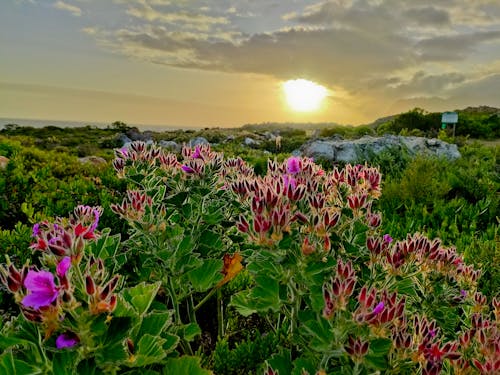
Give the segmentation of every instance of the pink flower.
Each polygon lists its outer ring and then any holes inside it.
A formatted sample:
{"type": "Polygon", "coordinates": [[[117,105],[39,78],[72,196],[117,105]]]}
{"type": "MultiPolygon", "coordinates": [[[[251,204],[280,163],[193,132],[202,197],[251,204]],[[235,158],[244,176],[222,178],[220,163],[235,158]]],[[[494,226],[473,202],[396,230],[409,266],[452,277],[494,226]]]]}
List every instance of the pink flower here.
{"type": "Polygon", "coordinates": [[[290,174],[296,174],[300,172],[301,168],[300,164],[300,159],[297,157],[290,157],[287,161],[287,172],[290,174]]]}
{"type": "Polygon", "coordinates": [[[80,341],[78,337],[75,333],[68,331],[58,336],[56,340],[56,347],[59,349],[66,348],[70,348],[74,346],[80,342],[78,341],[80,341]]]}
{"type": "Polygon", "coordinates": [[[59,277],[63,277],[67,274],[66,273],[71,266],[71,258],[69,257],[64,257],[59,263],[56,268],[56,272],[59,277]]]}
{"type": "Polygon", "coordinates": [[[54,283],[54,277],[52,273],[45,271],[34,271],[30,270],[24,282],[24,286],[31,293],[25,296],[21,302],[25,307],[30,307],[34,309],[38,309],[41,307],[50,305],[59,296],[59,292],[54,283]]]}
{"type": "Polygon", "coordinates": [[[182,165],[181,168],[184,172],[190,174],[195,173],[195,170],[189,166],[185,165],[182,165]]]}
{"type": "Polygon", "coordinates": [[[393,240],[393,239],[389,234],[385,234],[383,237],[384,241],[388,244],[390,244],[393,240]]]}
{"type": "Polygon", "coordinates": [[[377,315],[381,313],[384,309],[384,305],[385,306],[384,302],[379,302],[381,303],[378,303],[375,307],[372,312],[373,312],[373,314],[377,315]]]}

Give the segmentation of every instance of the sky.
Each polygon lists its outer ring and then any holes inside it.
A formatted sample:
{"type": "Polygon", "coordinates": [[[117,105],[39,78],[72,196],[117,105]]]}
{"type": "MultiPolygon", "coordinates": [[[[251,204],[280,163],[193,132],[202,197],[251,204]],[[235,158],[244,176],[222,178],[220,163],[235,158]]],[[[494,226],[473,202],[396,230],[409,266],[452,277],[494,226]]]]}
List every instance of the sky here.
{"type": "Polygon", "coordinates": [[[419,107],[431,111],[445,111],[480,105],[500,106],[500,0],[286,0],[280,1],[184,0],[0,0],[0,117],[104,122],[123,121],[130,124],[171,125],[187,127],[236,126],[248,123],[273,122],[332,122],[355,125],[372,122],[377,118],[419,107]],[[325,87],[329,91],[319,110],[303,113],[294,111],[286,104],[282,83],[294,79],[307,79],[325,87]]]}

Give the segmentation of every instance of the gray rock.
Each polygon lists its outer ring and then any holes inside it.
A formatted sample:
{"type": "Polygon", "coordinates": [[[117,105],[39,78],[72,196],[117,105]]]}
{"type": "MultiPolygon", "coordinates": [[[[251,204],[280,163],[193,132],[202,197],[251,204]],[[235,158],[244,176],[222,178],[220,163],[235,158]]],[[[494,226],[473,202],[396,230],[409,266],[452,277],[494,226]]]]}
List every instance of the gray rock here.
{"type": "Polygon", "coordinates": [[[102,165],[107,163],[107,162],[104,158],[96,156],[89,156],[85,157],[78,158],[79,163],[90,163],[94,165],[102,165]]]}
{"type": "Polygon", "coordinates": [[[0,169],[5,169],[7,166],[9,162],[9,159],[8,158],[4,156],[0,156],[0,169]]]}
{"type": "Polygon", "coordinates": [[[299,150],[301,155],[316,158],[337,162],[341,162],[350,163],[362,160],[367,160],[385,150],[392,149],[407,149],[411,155],[422,154],[429,155],[452,160],[461,156],[456,145],[447,143],[437,139],[430,139],[422,137],[407,137],[401,136],[388,135],[381,137],[377,137],[365,136],[359,139],[353,140],[325,139],[320,139],[312,140],[304,144],[299,150]]]}
{"type": "Polygon", "coordinates": [[[133,141],[126,135],[127,134],[121,133],[116,136],[116,138],[119,142],[120,141],[122,146],[126,145],[124,144],[129,144],[133,141]]]}
{"type": "Polygon", "coordinates": [[[206,138],[202,137],[195,137],[188,142],[188,146],[193,147],[199,145],[208,144],[208,145],[210,144],[206,138]]]}
{"type": "Polygon", "coordinates": [[[244,142],[243,140],[244,145],[249,146],[256,146],[260,144],[260,142],[254,139],[249,137],[245,137],[244,142]]]}
{"type": "Polygon", "coordinates": [[[182,146],[178,144],[174,141],[161,140],[159,143],[159,146],[167,150],[175,152],[180,152],[182,147],[182,146]]]}

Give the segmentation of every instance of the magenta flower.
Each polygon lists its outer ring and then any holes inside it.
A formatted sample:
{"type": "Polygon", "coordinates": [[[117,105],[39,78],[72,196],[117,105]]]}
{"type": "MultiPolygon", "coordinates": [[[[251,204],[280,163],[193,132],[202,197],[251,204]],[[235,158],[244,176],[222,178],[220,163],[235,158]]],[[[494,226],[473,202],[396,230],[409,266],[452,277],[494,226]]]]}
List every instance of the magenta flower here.
{"type": "Polygon", "coordinates": [[[59,292],[54,283],[54,277],[52,273],[45,271],[34,271],[30,270],[24,282],[24,286],[31,293],[25,296],[21,302],[25,307],[30,307],[34,309],[38,309],[41,307],[50,305],[58,296],[59,292]]]}
{"type": "Polygon", "coordinates": [[[64,257],[58,264],[56,268],[56,272],[59,277],[63,277],[67,274],[66,273],[71,266],[71,258],[69,257],[64,257]]]}
{"type": "Polygon", "coordinates": [[[195,173],[195,170],[192,168],[186,165],[182,165],[181,168],[183,171],[189,174],[195,173]]]}
{"type": "Polygon", "coordinates": [[[200,146],[196,146],[195,149],[194,153],[190,156],[194,159],[203,159],[203,158],[200,151],[200,146]]]}
{"type": "Polygon", "coordinates": [[[40,227],[39,223],[35,223],[37,224],[34,224],[33,228],[33,232],[32,236],[35,237],[39,236],[41,234],[40,227]]]}
{"type": "Polygon", "coordinates": [[[301,169],[300,164],[300,159],[297,157],[290,157],[287,161],[287,172],[290,174],[295,174],[299,173],[301,169]]]}
{"type": "Polygon", "coordinates": [[[385,304],[383,303],[385,302],[381,302],[377,304],[373,310],[373,314],[377,315],[381,313],[384,309],[385,304]]]}
{"type": "Polygon", "coordinates": [[[390,244],[393,240],[393,239],[389,234],[385,234],[383,237],[383,240],[388,244],[390,244]]]}
{"type": "Polygon", "coordinates": [[[78,337],[75,333],[68,331],[58,336],[56,340],[56,347],[59,349],[66,348],[70,348],[74,346],[80,342],[78,341],[80,341],[78,337]]]}

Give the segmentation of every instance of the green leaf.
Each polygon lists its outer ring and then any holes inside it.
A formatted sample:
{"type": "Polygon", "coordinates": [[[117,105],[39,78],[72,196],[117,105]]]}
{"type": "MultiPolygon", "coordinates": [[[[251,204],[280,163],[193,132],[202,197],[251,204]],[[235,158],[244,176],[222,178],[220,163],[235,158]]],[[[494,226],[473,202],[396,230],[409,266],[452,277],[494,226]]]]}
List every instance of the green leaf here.
{"type": "Polygon", "coordinates": [[[169,204],[173,205],[177,207],[181,207],[188,195],[188,192],[183,192],[185,191],[181,192],[172,196],[168,197],[165,202],[168,204],[169,204]]]}
{"type": "Polygon", "coordinates": [[[304,370],[308,372],[310,375],[314,375],[316,372],[316,365],[314,360],[310,358],[297,358],[297,359],[293,361],[293,371],[290,373],[293,375],[302,375],[304,374],[304,370]]]}
{"type": "Polygon", "coordinates": [[[192,341],[195,337],[200,336],[202,332],[200,326],[196,323],[191,323],[183,326],[181,330],[182,336],[182,337],[188,341],[192,341]]]}
{"type": "Polygon", "coordinates": [[[379,338],[371,341],[370,344],[369,349],[370,347],[370,352],[377,356],[386,356],[389,352],[392,346],[392,340],[383,338],[379,338]]]}
{"type": "Polygon", "coordinates": [[[166,340],[158,336],[146,334],[147,335],[142,336],[137,345],[135,353],[131,358],[133,361],[130,360],[128,364],[131,367],[140,367],[155,363],[159,363],[166,356],[166,352],[163,349],[163,345],[166,340]]]}
{"type": "Polygon", "coordinates": [[[161,285],[159,281],[153,284],[147,284],[143,282],[134,287],[130,288],[125,291],[124,295],[127,301],[131,303],[138,313],[140,315],[144,314],[148,310],[156,295],[161,285]]]}
{"type": "Polygon", "coordinates": [[[141,326],[139,330],[138,337],[140,337],[146,334],[156,335],[160,335],[168,325],[172,324],[172,312],[156,312],[145,315],[142,320],[141,326]]]}
{"type": "Polygon", "coordinates": [[[257,312],[255,308],[255,304],[253,302],[249,297],[249,291],[242,291],[233,295],[229,304],[229,306],[233,306],[242,316],[247,317],[257,312]]]}
{"type": "Polygon", "coordinates": [[[41,374],[42,370],[37,367],[20,360],[14,358],[12,352],[7,352],[0,356],[0,374],[19,375],[32,375],[41,374]]]}
{"type": "MultiPolygon", "coordinates": [[[[73,350],[60,350],[54,354],[52,361],[52,370],[54,374],[71,375],[75,373],[75,369],[80,359],[77,351],[73,350]]],[[[80,370],[77,374],[81,374],[80,370]]],[[[88,372],[84,374],[90,374],[88,372]]]]}
{"type": "Polygon", "coordinates": [[[197,357],[184,356],[179,358],[169,358],[166,363],[163,369],[163,375],[178,375],[182,374],[197,375],[210,375],[214,374],[211,371],[203,369],[200,364],[201,358],[197,357]]]}
{"type": "Polygon", "coordinates": [[[203,292],[213,287],[220,281],[223,279],[222,268],[223,270],[223,261],[215,259],[209,259],[205,260],[201,266],[187,273],[187,275],[194,289],[198,292],[203,292]]]}
{"type": "Polygon", "coordinates": [[[276,312],[280,309],[279,285],[278,281],[270,277],[262,275],[260,275],[255,278],[256,286],[252,289],[251,293],[251,297],[255,302],[255,307],[258,311],[262,312],[266,312],[269,310],[276,312]]]}
{"type": "Polygon", "coordinates": [[[275,354],[267,361],[272,368],[280,374],[292,374],[291,352],[287,349],[283,349],[283,351],[275,354]]]}
{"type": "Polygon", "coordinates": [[[163,347],[164,352],[167,354],[175,350],[180,340],[178,336],[173,334],[167,333],[168,334],[163,334],[162,336],[165,340],[163,347]]]}

